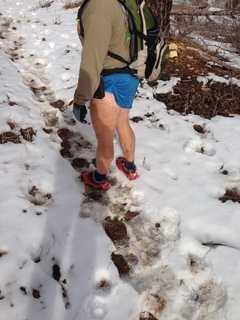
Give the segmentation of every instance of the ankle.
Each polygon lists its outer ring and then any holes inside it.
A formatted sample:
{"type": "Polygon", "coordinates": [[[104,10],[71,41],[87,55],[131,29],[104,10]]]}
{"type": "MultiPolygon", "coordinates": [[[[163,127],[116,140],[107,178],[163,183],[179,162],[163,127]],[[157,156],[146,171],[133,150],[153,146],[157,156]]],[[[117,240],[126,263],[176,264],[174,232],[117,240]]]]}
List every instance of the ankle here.
{"type": "Polygon", "coordinates": [[[94,179],[98,182],[102,182],[102,181],[106,180],[106,174],[100,174],[96,169],[93,173],[93,175],[94,179]]]}
{"type": "Polygon", "coordinates": [[[125,165],[126,169],[131,170],[135,170],[136,169],[136,165],[135,165],[134,161],[130,162],[125,159],[124,163],[124,167],[125,165]]]}

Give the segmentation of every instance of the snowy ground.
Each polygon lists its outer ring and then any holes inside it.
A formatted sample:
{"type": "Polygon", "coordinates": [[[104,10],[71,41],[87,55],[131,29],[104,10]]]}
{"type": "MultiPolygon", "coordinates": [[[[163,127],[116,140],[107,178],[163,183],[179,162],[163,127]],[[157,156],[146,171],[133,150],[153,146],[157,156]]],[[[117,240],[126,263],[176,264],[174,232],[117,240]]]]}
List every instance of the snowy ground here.
{"type": "MultiPolygon", "coordinates": [[[[222,203],[219,199],[229,189],[240,190],[240,115],[229,118],[217,117],[207,120],[194,115],[183,116],[173,111],[167,111],[166,106],[153,98],[154,92],[168,92],[179,79],[173,78],[168,82],[160,81],[154,89],[145,84],[140,88],[131,111],[131,117],[141,117],[143,121],[131,122],[137,138],[136,162],[140,176],[138,180],[130,182],[112,165],[108,176],[117,183],[106,193],[107,203],[91,200],[87,202],[84,196],[85,188],[79,179],[79,169],[74,169],[70,159],[63,158],[60,153],[62,140],[58,134],[58,129],[67,129],[71,132],[72,156],[92,162],[96,143],[88,113],[88,125],[75,123],[70,105],[77,82],[81,48],[76,32],[75,20],[77,9],[64,10],[62,1],[55,1],[47,8],[41,8],[38,1],[26,0],[22,1],[2,0],[0,4],[0,138],[0,213],[1,217],[0,248],[0,320],[38,320],[42,319],[75,320],[103,319],[108,320],[136,320],[149,318],[151,313],[156,319],[179,320],[185,319],[236,320],[240,316],[240,238],[239,234],[240,216],[239,203],[229,201],[222,203]],[[103,227],[107,217],[116,217],[124,223],[128,237],[127,243],[113,242],[106,234],[103,227]],[[113,253],[124,257],[130,269],[127,276],[120,277],[118,270],[112,260],[113,253]],[[19,136],[19,143],[3,142],[8,132],[19,136]],[[129,220],[125,216],[126,212],[138,212],[137,216],[129,220]],[[59,109],[50,105],[58,100],[65,104],[59,109]],[[204,128],[204,133],[199,133],[193,129],[194,124],[204,128]],[[24,139],[24,130],[32,133],[32,139],[24,139]]],[[[115,143],[115,156],[121,155],[116,136],[115,143]]],[[[213,81],[227,81],[209,74],[213,81]]]]}

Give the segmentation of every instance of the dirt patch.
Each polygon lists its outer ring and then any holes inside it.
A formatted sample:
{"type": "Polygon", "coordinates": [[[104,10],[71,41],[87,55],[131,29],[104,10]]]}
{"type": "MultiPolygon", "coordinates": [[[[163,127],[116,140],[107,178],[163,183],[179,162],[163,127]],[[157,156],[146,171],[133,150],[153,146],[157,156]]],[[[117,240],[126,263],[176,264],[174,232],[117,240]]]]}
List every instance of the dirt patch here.
{"type": "Polygon", "coordinates": [[[112,219],[109,217],[106,218],[106,223],[104,224],[104,228],[106,233],[109,237],[114,243],[123,244],[127,243],[128,240],[127,229],[124,223],[116,217],[113,219],[112,219]]]}
{"type": "Polygon", "coordinates": [[[60,111],[64,111],[65,107],[63,106],[65,105],[64,101],[60,100],[56,100],[58,101],[55,101],[49,104],[51,105],[51,106],[60,110],[60,111]]]}
{"type": "Polygon", "coordinates": [[[162,80],[166,81],[173,77],[179,77],[179,81],[174,87],[172,92],[165,94],[156,94],[155,97],[158,101],[165,103],[168,110],[172,109],[182,114],[187,114],[192,113],[200,116],[209,119],[217,115],[226,116],[230,116],[234,114],[240,114],[240,87],[228,81],[232,77],[236,77],[240,83],[239,75],[235,74],[231,71],[223,68],[216,64],[208,63],[202,60],[197,52],[187,49],[187,43],[185,46],[182,42],[178,47],[178,57],[171,59],[169,59],[162,80]],[[226,83],[216,82],[209,80],[205,83],[201,82],[199,77],[205,77],[210,73],[222,77],[226,79],[226,83]]]}
{"type": "Polygon", "coordinates": [[[121,254],[116,254],[114,251],[111,256],[111,258],[116,267],[118,271],[120,276],[126,276],[128,275],[130,271],[130,267],[124,258],[121,254]]]}
{"type": "Polygon", "coordinates": [[[57,133],[62,140],[64,141],[70,139],[72,137],[73,133],[68,129],[62,128],[64,129],[59,129],[57,133]]]}
{"type": "Polygon", "coordinates": [[[90,164],[86,159],[82,158],[74,158],[72,162],[73,167],[80,168],[89,168],[90,164]]]}
{"type": "Polygon", "coordinates": [[[125,221],[128,221],[132,219],[140,214],[140,212],[127,210],[129,211],[125,212],[124,217],[125,221]]]}
{"type": "Polygon", "coordinates": [[[0,257],[2,257],[2,256],[7,254],[8,252],[8,251],[4,249],[0,249],[0,257]]]}
{"type": "Polygon", "coordinates": [[[157,320],[152,314],[148,312],[143,312],[145,313],[141,313],[140,318],[139,320],[157,320]]]}
{"type": "Polygon", "coordinates": [[[231,189],[227,189],[224,195],[225,196],[223,196],[218,199],[224,203],[229,200],[231,200],[231,201],[240,203],[240,194],[239,190],[238,190],[235,188],[231,189]]]}

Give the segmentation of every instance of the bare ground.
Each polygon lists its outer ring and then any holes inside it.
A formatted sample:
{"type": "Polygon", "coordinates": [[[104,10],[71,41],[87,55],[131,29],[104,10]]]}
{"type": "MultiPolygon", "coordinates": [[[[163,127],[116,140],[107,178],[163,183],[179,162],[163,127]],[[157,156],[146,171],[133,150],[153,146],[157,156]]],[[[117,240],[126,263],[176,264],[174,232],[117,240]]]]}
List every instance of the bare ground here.
{"type": "Polygon", "coordinates": [[[187,114],[192,113],[200,116],[209,119],[217,115],[224,116],[230,116],[233,114],[240,114],[240,86],[235,85],[232,83],[228,84],[210,81],[205,85],[197,80],[198,76],[206,76],[210,73],[226,78],[228,80],[234,77],[240,81],[240,70],[235,72],[224,68],[216,64],[210,64],[202,59],[200,55],[195,51],[188,49],[187,43],[180,42],[175,39],[175,42],[178,46],[178,58],[169,59],[162,80],[168,80],[172,77],[178,77],[181,79],[174,88],[174,92],[163,94],[157,94],[154,98],[165,103],[168,109],[172,109],[182,114],[187,114]]]}

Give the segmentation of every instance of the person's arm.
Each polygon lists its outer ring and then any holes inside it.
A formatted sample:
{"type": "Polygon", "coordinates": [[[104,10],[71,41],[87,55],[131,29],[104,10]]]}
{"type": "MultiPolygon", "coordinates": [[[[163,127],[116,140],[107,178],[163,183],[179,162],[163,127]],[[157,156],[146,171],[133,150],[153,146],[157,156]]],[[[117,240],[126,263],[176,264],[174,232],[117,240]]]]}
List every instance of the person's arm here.
{"type": "Polygon", "coordinates": [[[80,69],[78,83],[74,96],[74,101],[79,105],[85,105],[86,102],[92,99],[94,94],[98,87],[100,82],[100,74],[103,68],[103,64],[108,52],[111,40],[112,34],[112,27],[109,21],[108,21],[101,16],[94,13],[90,15],[83,21],[84,25],[84,39],[80,69]]]}

